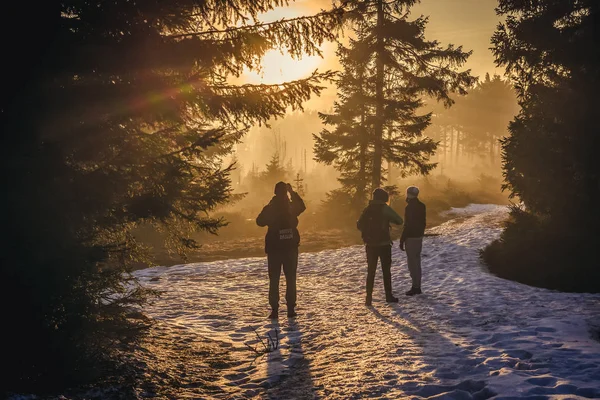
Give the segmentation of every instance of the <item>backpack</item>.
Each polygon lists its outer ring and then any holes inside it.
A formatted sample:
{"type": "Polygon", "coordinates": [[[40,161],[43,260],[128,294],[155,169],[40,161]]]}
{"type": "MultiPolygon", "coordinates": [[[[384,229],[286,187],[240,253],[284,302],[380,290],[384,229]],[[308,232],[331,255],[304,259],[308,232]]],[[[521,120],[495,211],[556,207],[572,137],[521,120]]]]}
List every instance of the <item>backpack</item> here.
{"type": "Polygon", "coordinates": [[[378,244],[390,241],[389,222],[384,216],[383,211],[385,204],[371,204],[365,209],[360,228],[363,241],[367,244],[378,244]]]}

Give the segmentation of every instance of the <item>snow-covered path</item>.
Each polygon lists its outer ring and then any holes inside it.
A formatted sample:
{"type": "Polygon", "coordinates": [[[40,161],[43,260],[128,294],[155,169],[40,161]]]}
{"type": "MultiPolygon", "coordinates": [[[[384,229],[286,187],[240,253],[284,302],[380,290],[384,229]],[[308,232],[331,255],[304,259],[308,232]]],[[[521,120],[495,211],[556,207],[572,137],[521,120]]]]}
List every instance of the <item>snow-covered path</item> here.
{"type": "MultiPolygon", "coordinates": [[[[402,294],[410,285],[405,256],[394,243],[392,272],[394,290],[401,302],[393,305],[385,304],[380,269],[376,277],[373,307],[364,307],[366,267],[364,250],[361,246],[301,254],[298,273],[298,318],[286,320],[284,304],[277,324],[268,319],[266,258],[253,258],[147,269],[136,272],[141,281],[150,287],[165,291],[161,299],[145,311],[162,322],[164,335],[189,339],[191,334],[218,342],[230,361],[211,369],[215,372],[211,386],[187,384],[179,389],[177,398],[357,399],[362,398],[415,399],[508,399],[512,398],[553,399],[600,398],[600,343],[591,339],[588,322],[599,317],[600,295],[561,293],[527,286],[498,278],[486,272],[479,261],[477,252],[500,233],[499,223],[506,215],[506,208],[496,206],[471,206],[457,212],[458,218],[429,231],[440,235],[425,238],[423,254],[423,295],[411,297],[402,294]],[[262,338],[279,331],[280,349],[255,360],[247,345],[258,346],[257,333],[262,338]]],[[[285,290],[282,276],[282,298],[285,290]]]]}

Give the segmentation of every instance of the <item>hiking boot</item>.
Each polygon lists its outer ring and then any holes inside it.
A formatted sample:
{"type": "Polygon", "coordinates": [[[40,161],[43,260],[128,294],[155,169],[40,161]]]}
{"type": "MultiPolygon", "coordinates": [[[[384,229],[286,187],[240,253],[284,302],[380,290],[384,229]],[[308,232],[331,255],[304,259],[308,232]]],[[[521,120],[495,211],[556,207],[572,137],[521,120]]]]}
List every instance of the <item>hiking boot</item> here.
{"type": "Polygon", "coordinates": [[[422,292],[420,288],[416,288],[412,287],[410,290],[405,293],[407,296],[411,296],[419,294],[423,293],[422,292]]]}
{"type": "Polygon", "coordinates": [[[278,310],[274,309],[273,309],[271,313],[268,317],[268,319],[278,319],[278,310]]]}
{"type": "Polygon", "coordinates": [[[294,310],[293,308],[289,309],[288,308],[287,317],[289,318],[293,318],[297,316],[297,314],[294,310]]]}
{"type": "Polygon", "coordinates": [[[386,302],[391,303],[398,303],[398,298],[393,296],[390,296],[386,298],[386,302]]]}
{"type": "Polygon", "coordinates": [[[372,296],[367,295],[365,302],[365,306],[370,307],[368,306],[372,306],[372,296]]]}

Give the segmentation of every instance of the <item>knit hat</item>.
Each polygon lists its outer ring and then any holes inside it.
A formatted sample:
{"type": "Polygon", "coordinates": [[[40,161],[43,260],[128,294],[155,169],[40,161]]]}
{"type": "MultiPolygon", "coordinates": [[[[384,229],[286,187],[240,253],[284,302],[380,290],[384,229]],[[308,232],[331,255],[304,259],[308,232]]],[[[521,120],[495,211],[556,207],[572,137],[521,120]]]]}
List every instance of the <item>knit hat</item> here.
{"type": "Polygon", "coordinates": [[[389,195],[385,190],[381,188],[378,188],[373,191],[372,196],[373,200],[381,201],[386,202],[389,200],[389,195]]]}
{"type": "Polygon", "coordinates": [[[409,186],[406,191],[406,195],[407,199],[417,198],[419,194],[419,190],[418,187],[414,186],[409,186]]]}

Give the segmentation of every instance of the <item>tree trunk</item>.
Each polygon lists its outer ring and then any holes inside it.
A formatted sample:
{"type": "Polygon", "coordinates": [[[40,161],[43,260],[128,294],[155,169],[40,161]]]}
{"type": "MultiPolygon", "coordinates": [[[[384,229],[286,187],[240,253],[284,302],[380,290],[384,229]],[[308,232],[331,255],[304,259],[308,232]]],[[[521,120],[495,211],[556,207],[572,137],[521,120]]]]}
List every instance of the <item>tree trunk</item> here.
{"type": "Polygon", "coordinates": [[[492,167],[496,166],[495,165],[495,139],[493,134],[490,134],[490,162],[492,167]]]}
{"type": "Polygon", "coordinates": [[[360,144],[359,167],[359,181],[357,187],[357,195],[356,193],[357,200],[356,204],[358,210],[362,206],[367,196],[366,189],[367,174],[366,173],[366,152],[368,143],[368,139],[366,130],[364,126],[365,122],[365,111],[363,106],[361,114],[361,128],[362,132],[360,144]]]}
{"type": "Polygon", "coordinates": [[[445,126],[441,128],[442,140],[443,140],[442,149],[443,161],[441,164],[441,175],[445,174],[444,173],[444,168],[446,167],[447,161],[446,153],[447,149],[447,135],[446,128],[445,126]]]}
{"type": "Polygon", "coordinates": [[[453,163],[454,145],[454,133],[455,131],[453,126],[450,131],[450,149],[449,147],[450,153],[449,157],[450,159],[450,164],[455,164],[453,163]]]}
{"type": "MultiPolygon", "coordinates": [[[[395,177],[394,172],[394,165],[389,160],[385,160],[387,161],[388,172],[387,177],[387,182],[389,185],[393,185],[394,183],[393,181],[395,177]]],[[[388,129],[388,140],[391,140],[392,136],[392,133],[391,129],[388,129]]]]}
{"type": "Polygon", "coordinates": [[[459,163],[460,154],[461,138],[461,132],[460,130],[456,130],[456,140],[455,159],[455,165],[458,165],[459,163]]]}
{"type": "MultiPolygon", "coordinates": [[[[368,132],[365,126],[366,112],[364,102],[362,102],[361,107],[360,134],[359,167],[356,198],[355,203],[356,210],[358,211],[363,207],[367,197],[367,172],[366,168],[367,160],[366,161],[367,153],[367,149],[369,141],[368,132]]],[[[363,87],[363,83],[361,83],[360,90],[360,97],[362,98],[364,94],[363,87]]],[[[360,81],[364,82],[362,69],[360,73],[360,81]]]]}
{"type": "Polygon", "coordinates": [[[383,57],[384,43],[382,31],[383,27],[384,19],[383,0],[377,0],[377,37],[376,44],[377,48],[376,63],[376,117],[374,129],[374,151],[372,183],[373,190],[381,185],[382,147],[383,126],[384,124],[383,118],[384,104],[383,92],[384,86],[384,68],[383,57]]]}

